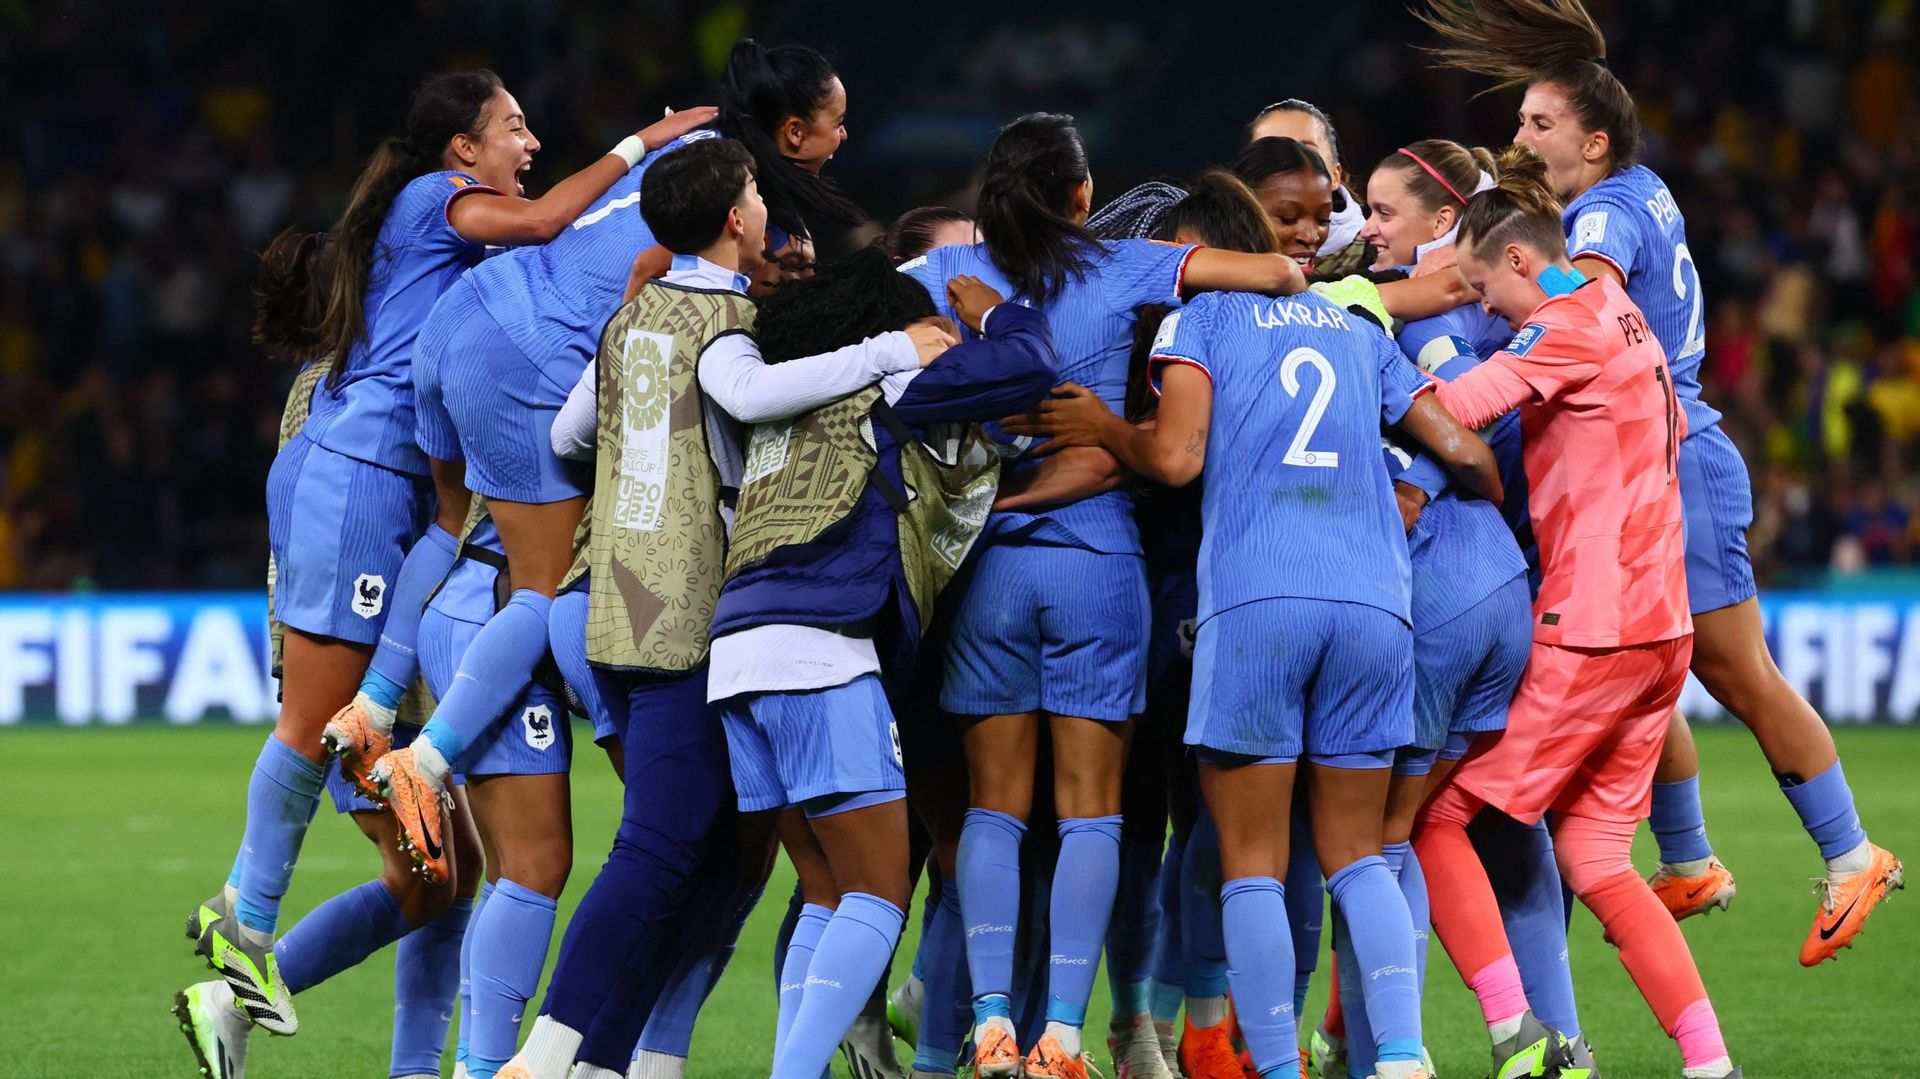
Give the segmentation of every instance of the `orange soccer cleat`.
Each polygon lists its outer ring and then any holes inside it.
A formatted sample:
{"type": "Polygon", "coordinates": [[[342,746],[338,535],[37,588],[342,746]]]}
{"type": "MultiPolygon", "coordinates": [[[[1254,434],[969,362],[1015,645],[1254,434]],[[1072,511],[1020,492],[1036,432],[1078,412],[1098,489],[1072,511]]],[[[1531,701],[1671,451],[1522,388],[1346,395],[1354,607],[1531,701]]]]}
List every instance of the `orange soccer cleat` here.
{"type": "Polygon", "coordinates": [[[1871,913],[1891,890],[1905,887],[1903,865],[1891,852],[1870,843],[1870,863],[1866,869],[1840,878],[1831,874],[1820,879],[1816,888],[1822,903],[1799,955],[1801,965],[1810,967],[1835,956],[1842,947],[1849,947],[1871,913]]]}
{"type": "Polygon", "coordinates": [[[338,759],[342,774],[361,795],[384,805],[384,800],[371,775],[373,765],[391,750],[391,736],[379,730],[371,721],[368,701],[364,695],[356,695],[353,701],[336,713],[326,724],[322,734],[323,745],[327,752],[338,759]]]}
{"type": "Polygon", "coordinates": [[[1013,1034],[997,1022],[991,1021],[976,1027],[974,1034],[974,1074],[980,1079],[1015,1079],[1021,1074],[1022,1056],[1013,1034]]]}
{"type": "Polygon", "coordinates": [[[1676,921],[1717,908],[1727,910],[1736,893],[1734,877],[1717,857],[1710,857],[1706,869],[1698,875],[1684,876],[1672,873],[1664,863],[1647,879],[1647,883],[1676,921]]]}
{"type": "Polygon", "coordinates": [[[1089,1079],[1087,1065],[1082,1057],[1068,1055],[1058,1039],[1051,1035],[1044,1035],[1025,1060],[1022,1075],[1028,1079],[1089,1079]]]}
{"type": "Polygon", "coordinates": [[[374,781],[382,787],[384,799],[397,819],[401,832],[400,849],[410,855],[420,876],[429,883],[444,882],[450,875],[446,826],[452,808],[450,795],[421,776],[414,758],[414,750],[410,747],[384,755],[374,769],[374,781]]]}
{"type": "Polygon", "coordinates": [[[1232,1044],[1228,1024],[1224,1022],[1208,1027],[1196,1027],[1189,1018],[1185,1023],[1178,1051],[1178,1057],[1181,1073],[1188,1079],[1244,1079],[1246,1074],[1239,1056],[1232,1044]]]}

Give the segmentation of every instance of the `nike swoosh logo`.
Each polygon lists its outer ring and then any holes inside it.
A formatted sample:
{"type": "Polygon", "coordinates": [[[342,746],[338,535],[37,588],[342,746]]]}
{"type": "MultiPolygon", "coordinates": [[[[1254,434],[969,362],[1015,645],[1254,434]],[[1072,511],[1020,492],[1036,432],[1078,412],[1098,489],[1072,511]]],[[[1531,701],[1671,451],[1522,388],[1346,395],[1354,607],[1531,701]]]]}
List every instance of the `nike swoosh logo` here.
{"type": "Polygon", "coordinates": [[[424,819],[424,810],[417,805],[416,812],[423,840],[426,846],[429,857],[434,860],[442,858],[443,848],[433,838],[424,819]]]}
{"type": "Polygon", "coordinates": [[[1710,885],[1703,885],[1690,890],[1686,893],[1684,898],[1688,902],[1692,902],[1696,900],[1710,888],[1710,885]]]}
{"type": "Polygon", "coordinates": [[[1861,895],[1857,895],[1849,907],[1836,918],[1830,926],[1821,928],[1819,936],[1822,941],[1829,940],[1837,931],[1863,896],[1864,891],[1861,895]]]}

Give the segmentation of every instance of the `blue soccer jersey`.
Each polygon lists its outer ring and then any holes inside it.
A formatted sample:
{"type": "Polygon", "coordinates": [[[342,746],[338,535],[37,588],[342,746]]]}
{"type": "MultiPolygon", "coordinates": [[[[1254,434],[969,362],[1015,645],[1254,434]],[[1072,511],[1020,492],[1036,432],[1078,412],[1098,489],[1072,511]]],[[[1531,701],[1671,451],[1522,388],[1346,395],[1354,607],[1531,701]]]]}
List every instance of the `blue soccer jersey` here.
{"type": "Polygon", "coordinates": [[[699,129],[647,155],[549,243],[511,250],[478,266],[468,276],[482,304],[514,345],[543,368],[560,365],[549,371],[564,397],[597,347],[599,333],[623,296],[634,258],[655,243],[638,207],[643,174],[662,156],[699,139],[720,137],[717,131],[699,129]]]}
{"type": "Polygon", "coordinates": [[[1463,351],[1481,357],[1489,356],[1506,345],[1514,334],[1504,319],[1491,315],[1478,303],[1462,305],[1440,315],[1407,322],[1394,337],[1405,354],[1424,370],[1432,372],[1440,365],[1463,351]]]}
{"type": "Polygon", "coordinates": [[[463,173],[438,170],[413,179],[397,195],[380,230],[364,296],[365,336],[351,348],[345,369],[336,383],[323,380],[314,393],[311,413],[303,431],[318,444],[337,453],[413,475],[426,475],[427,462],[414,440],[414,389],[411,377],[411,356],[419,329],[437,299],[469,268],[481,262],[486,248],[459,236],[447,218],[451,202],[469,193],[493,191],[463,173]]]}
{"type": "Polygon", "coordinates": [[[1688,416],[1689,438],[1716,424],[1722,415],[1700,399],[1699,369],[1705,353],[1705,309],[1699,273],[1686,239],[1684,219],[1668,188],[1653,171],[1639,164],[1610,175],[1574,199],[1564,211],[1563,222],[1571,258],[1598,258],[1620,271],[1628,296],[1641,311],[1665,353],[1676,394],[1688,416]]]}
{"type": "MultiPolygon", "coordinates": [[[[1119,240],[1102,243],[1088,253],[1090,265],[1086,274],[1070,276],[1056,296],[1037,304],[1020,294],[991,259],[984,244],[940,247],[900,268],[925,286],[942,315],[953,315],[946,293],[947,280],[957,275],[974,275],[1014,301],[1042,310],[1048,318],[1060,361],[1060,382],[1076,382],[1094,391],[1116,412],[1122,411],[1137,308],[1148,303],[1178,305],[1184,266],[1195,248],[1146,240],[1119,240]]],[[[990,528],[994,535],[1033,534],[1048,541],[1074,543],[1105,553],[1139,553],[1140,547],[1128,493],[1115,491],[1036,515],[1013,512],[995,514],[990,528]],[[1064,530],[1064,534],[1046,535],[1049,525],[1064,530]]]]}
{"type": "Polygon", "coordinates": [[[1223,611],[1259,599],[1296,597],[1370,605],[1409,621],[1409,551],[1380,447],[1380,423],[1397,423],[1429,384],[1376,325],[1313,293],[1276,299],[1241,293],[1203,294],[1164,322],[1152,353],[1157,374],[1169,363],[1189,364],[1207,373],[1213,384],[1212,418],[1208,434],[1198,574],[1201,624],[1223,611]]]}

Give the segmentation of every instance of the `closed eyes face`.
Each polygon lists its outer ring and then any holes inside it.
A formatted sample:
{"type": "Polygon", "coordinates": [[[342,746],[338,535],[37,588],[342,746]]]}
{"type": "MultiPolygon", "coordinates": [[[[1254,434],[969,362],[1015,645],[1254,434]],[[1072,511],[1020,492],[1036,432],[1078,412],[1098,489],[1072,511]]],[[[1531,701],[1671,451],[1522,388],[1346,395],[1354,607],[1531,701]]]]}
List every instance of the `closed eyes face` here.
{"type": "Polygon", "coordinates": [[[1548,180],[1555,192],[1565,198],[1569,194],[1584,163],[1583,150],[1592,134],[1583,128],[1566,94],[1557,83],[1543,82],[1529,86],[1519,111],[1519,124],[1513,141],[1531,145],[1538,150],[1548,166],[1548,180]]]}

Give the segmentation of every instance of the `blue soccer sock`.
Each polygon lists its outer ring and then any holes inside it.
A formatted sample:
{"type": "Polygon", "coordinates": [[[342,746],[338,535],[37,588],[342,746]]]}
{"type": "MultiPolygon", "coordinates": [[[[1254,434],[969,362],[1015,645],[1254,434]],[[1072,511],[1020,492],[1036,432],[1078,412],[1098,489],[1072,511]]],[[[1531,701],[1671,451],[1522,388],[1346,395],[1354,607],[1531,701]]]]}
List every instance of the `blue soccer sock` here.
{"type": "MultiPolygon", "coordinates": [[[[692,1035],[698,1012],[723,974],[734,953],[741,929],[761,895],[760,888],[742,891],[736,889],[697,924],[686,955],[680,960],[649,1015],[636,1046],[638,1050],[686,1058],[689,1054],[692,1035]]],[[[698,895],[689,910],[700,913],[712,906],[712,895],[698,895]]]]}
{"type": "Polygon", "coordinates": [[[419,658],[417,652],[418,630],[426,604],[434,589],[444,580],[458,559],[459,541],[436,523],[431,525],[407,553],[387,602],[387,617],[381,628],[379,643],[359,691],[387,709],[397,708],[407,687],[419,676],[419,658]]]}
{"type": "Polygon", "coordinates": [[[821,936],[805,979],[801,1003],[784,1043],[775,1054],[772,1079],[817,1079],[828,1068],[842,1038],[887,970],[904,923],[905,912],[887,900],[861,892],[846,892],[821,936]]]}
{"type": "Polygon", "coordinates": [[[1818,845],[1822,857],[1830,861],[1857,849],[1868,840],[1857,814],[1853,796],[1844,776],[1840,761],[1836,759],[1832,766],[1815,777],[1796,783],[1781,777],[1780,788],[1800,818],[1808,834],[1818,845]]]}
{"type": "Polygon", "coordinates": [[[1154,967],[1153,981],[1150,991],[1149,1008],[1154,1021],[1170,1023],[1177,1019],[1184,995],[1185,959],[1180,940],[1182,891],[1179,884],[1187,837],[1176,831],[1169,840],[1156,881],[1159,896],[1160,916],[1155,928],[1154,967]]]}
{"type": "Polygon", "coordinates": [[[1223,1021],[1228,967],[1219,894],[1222,882],[1218,837],[1210,816],[1203,809],[1186,844],[1182,872],[1182,942],[1186,958],[1185,987],[1186,1005],[1190,1020],[1198,1027],[1211,1027],[1223,1021]]]}
{"type": "Polygon", "coordinates": [[[804,904],[801,909],[788,942],[782,965],[778,990],[778,1011],[774,1055],[777,1060],[792,1033],[794,1021],[804,999],[808,974],[818,946],[835,913],[835,909],[813,904],[804,904]]]}
{"type": "Polygon", "coordinates": [[[1376,1063],[1376,1047],[1364,997],[1364,978],[1356,959],[1349,926],[1336,906],[1332,914],[1332,955],[1337,975],[1337,990],[1342,1021],[1348,1079],[1365,1079],[1373,1075],[1376,1063]]]}
{"type": "Polygon", "coordinates": [[[422,732],[451,767],[465,748],[479,738],[519,697],[548,648],[548,617],[553,601],[540,593],[522,588],[494,615],[472,640],[447,692],[422,732]]]}
{"type": "Polygon", "coordinates": [[[1412,925],[1405,901],[1383,857],[1370,855],[1346,866],[1329,878],[1325,886],[1345,919],[1352,941],[1351,951],[1358,972],[1362,973],[1361,986],[1379,1060],[1419,1060],[1422,1046],[1420,990],[1416,978],[1412,925]]]}
{"type": "Polygon", "coordinates": [[[951,1074],[967,1032],[967,1014],[964,1005],[971,995],[967,984],[964,936],[957,881],[941,878],[938,903],[929,903],[935,912],[923,932],[919,952],[923,990],[918,1043],[912,1066],[913,1071],[951,1074]]]}
{"type": "Polygon", "coordinates": [[[1426,878],[1422,867],[1409,841],[1385,845],[1383,854],[1406,902],[1413,929],[1416,963],[1416,983],[1424,994],[1425,979],[1431,926],[1431,910],[1426,878]]]}
{"type": "Polygon", "coordinates": [[[1120,815],[1093,818],[1063,818],[1057,826],[1061,840],[1050,905],[1050,958],[1047,1021],[1082,1028],[1114,902],[1120,867],[1120,815]]]}
{"type": "Polygon", "coordinates": [[[396,947],[393,1033],[390,1076],[437,1074],[460,986],[462,953],[475,900],[458,896],[438,918],[402,937],[396,947]]]}
{"type": "Polygon", "coordinates": [[[241,881],[245,858],[244,848],[236,851],[236,855],[231,867],[229,876],[226,882],[226,886],[233,889],[237,892],[241,881]]]}
{"type": "Polygon", "coordinates": [[[247,788],[247,815],[241,855],[236,916],[244,926],[265,934],[276,930],[279,909],[324,784],[325,770],[270,733],[258,757],[247,788]]]}
{"type": "Polygon", "coordinates": [[[1114,1017],[1131,1019],[1149,1012],[1150,985],[1157,928],[1161,920],[1158,880],[1163,845],[1158,837],[1148,842],[1122,834],[1119,849],[1119,866],[1115,900],[1106,938],[1106,969],[1114,1017]]]}
{"type": "Polygon", "coordinates": [[[1467,829],[1498,901],[1509,945],[1521,977],[1527,1002],[1537,1018],[1572,1038],[1581,1030],[1568,960],[1567,925],[1563,904],[1563,889],[1549,830],[1544,820],[1528,827],[1498,812],[1481,812],[1467,829]]]}
{"type": "Polygon", "coordinates": [[[1653,783],[1649,825],[1659,848],[1659,860],[1664,864],[1673,865],[1706,860],[1714,854],[1707,836],[1699,788],[1699,775],[1695,774],[1683,780],[1670,783],[1653,783]]]}
{"type": "Polygon", "coordinates": [[[1298,1046],[1291,989],[1295,964],[1290,935],[1274,931],[1287,916],[1285,895],[1280,883],[1272,877],[1247,877],[1226,881],[1221,889],[1225,945],[1230,962],[1228,974],[1241,1030],[1256,1068],[1262,1075],[1299,1073],[1298,1046]]]}
{"type": "Polygon", "coordinates": [[[469,1074],[476,1079],[488,1079],[514,1055],[526,1004],[537,988],[553,932],[557,901],[504,877],[497,882],[468,931],[473,943],[469,971],[469,1074]]]}
{"type": "Polygon", "coordinates": [[[493,886],[490,882],[483,881],[475,899],[467,930],[464,934],[459,956],[459,972],[458,1005],[454,1013],[459,1022],[456,1042],[456,1064],[466,1063],[469,1055],[471,984],[471,961],[474,937],[472,929],[490,894],[493,886]]]}
{"type": "Polygon", "coordinates": [[[1306,997],[1319,957],[1326,904],[1322,889],[1324,883],[1313,842],[1311,827],[1304,813],[1295,813],[1290,824],[1289,858],[1284,890],[1295,965],[1293,1005],[1296,1024],[1303,1013],[1306,997]]]}
{"type": "Polygon", "coordinates": [[[1013,954],[1020,901],[1020,848],[1026,832],[1026,822],[997,811],[975,808],[966,812],[957,857],[958,893],[969,976],[975,998],[989,996],[1010,997],[1013,979],[1013,954]]]}
{"type": "Polygon", "coordinates": [[[596,681],[586,655],[586,629],[591,595],[585,587],[576,587],[554,598],[549,618],[548,631],[551,653],[566,685],[578,698],[588,717],[598,724],[618,730],[601,702],[596,681]]]}
{"type": "Polygon", "coordinates": [[[406,934],[410,928],[398,903],[382,881],[374,879],[329,898],[297,922],[274,946],[282,978],[291,992],[300,993],[349,968],[406,934]]]}

